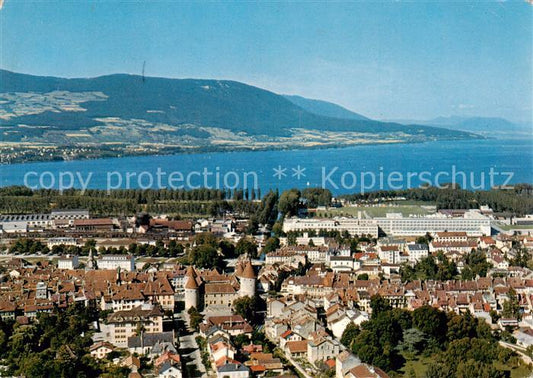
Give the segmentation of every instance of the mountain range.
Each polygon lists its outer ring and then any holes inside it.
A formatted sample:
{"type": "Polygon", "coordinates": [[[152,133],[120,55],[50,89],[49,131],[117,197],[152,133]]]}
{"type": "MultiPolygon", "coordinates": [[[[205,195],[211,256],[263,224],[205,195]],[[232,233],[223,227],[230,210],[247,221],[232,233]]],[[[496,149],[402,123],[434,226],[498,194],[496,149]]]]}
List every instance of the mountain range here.
{"type": "Polygon", "coordinates": [[[515,123],[503,118],[497,117],[484,117],[478,116],[474,117],[456,116],[450,116],[446,117],[439,117],[427,120],[396,120],[393,122],[404,123],[417,123],[456,130],[471,132],[482,135],[495,136],[501,135],[510,136],[519,136],[525,134],[531,136],[532,130],[532,125],[523,123],[515,123]]]}
{"type": "Polygon", "coordinates": [[[372,120],[332,103],[295,96],[286,96],[235,81],[190,79],[172,79],[119,74],[90,78],[71,79],[28,75],[0,70],[0,124],[3,142],[34,144],[53,144],[57,146],[108,144],[134,146],[169,146],[179,149],[218,149],[320,147],[341,146],[368,143],[393,143],[476,138],[477,134],[439,127],[372,120]]]}

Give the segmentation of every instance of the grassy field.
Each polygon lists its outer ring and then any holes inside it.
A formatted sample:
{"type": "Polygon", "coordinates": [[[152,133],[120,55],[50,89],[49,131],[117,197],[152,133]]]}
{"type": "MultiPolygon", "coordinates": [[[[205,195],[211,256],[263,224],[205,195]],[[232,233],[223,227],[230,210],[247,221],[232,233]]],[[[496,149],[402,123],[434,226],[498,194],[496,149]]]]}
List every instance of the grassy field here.
{"type": "Polygon", "coordinates": [[[384,217],[388,213],[400,213],[405,216],[414,215],[426,215],[434,213],[435,211],[429,209],[427,204],[424,206],[416,204],[408,204],[394,205],[390,205],[360,206],[336,208],[331,208],[324,211],[317,211],[317,216],[322,217],[347,216],[357,217],[360,211],[363,217],[384,217]]]}
{"type": "Polygon", "coordinates": [[[513,230],[516,229],[522,229],[533,230],[533,225],[507,225],[499,223],[498,226],[501,229],[505,231],[513,230]]]}

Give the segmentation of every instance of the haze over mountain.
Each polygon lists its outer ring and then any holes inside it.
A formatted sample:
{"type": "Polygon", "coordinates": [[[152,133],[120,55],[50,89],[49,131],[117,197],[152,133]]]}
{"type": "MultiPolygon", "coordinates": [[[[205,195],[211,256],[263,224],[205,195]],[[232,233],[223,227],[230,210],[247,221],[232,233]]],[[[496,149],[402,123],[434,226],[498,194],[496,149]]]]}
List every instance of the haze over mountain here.
{"type": "Polygon", "coordinates": [[[506,119],[497,117],[483,117],[479,116],[475,117],[455,116],[450,116],[446,117],[439,117],[428,120],[394,120],[394,122],[405,124],[419,123],[438,127],[442,127],[450,129],[471,132],[484,135],[504,134],[507,135],[521,135],[525,133],[531,134],[532,130],[532,125],[514,123],[506,119]]]}
{"type": "Polygon", "coordinates": [[[80,146],[123,145],[139,150],[150,144],[151,151],[169,148],[181,151],[186,150],[301,148],[333,147],[373,143],[395,143],[477,138],[476,134],[442,128],[417,125],[407,125],[372,120],[334,104],[292,96],[288,98],[260,88],[234,81],[193,79],[170,79],[119,74],[86,79],[70,79],[35,76],[0,70],[0,121],[3,142],[64,146],[80,146]]]}

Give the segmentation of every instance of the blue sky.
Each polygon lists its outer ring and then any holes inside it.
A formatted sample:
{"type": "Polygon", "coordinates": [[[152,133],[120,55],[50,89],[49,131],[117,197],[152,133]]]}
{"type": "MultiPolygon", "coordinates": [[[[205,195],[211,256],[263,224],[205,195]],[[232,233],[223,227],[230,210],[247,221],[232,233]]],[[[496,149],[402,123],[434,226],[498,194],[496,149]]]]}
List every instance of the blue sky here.
{"type": "Polygon", "coordinates": [[[439,116],[460,115],[500,116],[516,121],[532,121],[532,75],[533,6],[525,2],[383,2],[379,3],[315,2],[243,2],[87,1],[46,1],[6,0],[0,12],[1,34],[1,67],[17,72],[68,77],[87,77],[119,72],[140,73],[146,61],[146,75],[153,76],[231,79],[241,81],[280,93],[295,94],[332,101],[368,116],[379,119],[427,119],[439,116]]]}

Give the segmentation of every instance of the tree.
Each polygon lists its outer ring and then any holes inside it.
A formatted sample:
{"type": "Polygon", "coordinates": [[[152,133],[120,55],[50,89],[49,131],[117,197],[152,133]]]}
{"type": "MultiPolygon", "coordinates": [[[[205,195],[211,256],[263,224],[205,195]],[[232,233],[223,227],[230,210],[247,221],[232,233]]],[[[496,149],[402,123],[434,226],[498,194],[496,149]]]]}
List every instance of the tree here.
{"type": "Polygon", "coordinates": [[[376,318],[383,312],[392,310],[392,306],[390,305],[389,301],[379,295],[375,295],[370,298],[372,299],[371,300],[370,304],[372,311],[372,315],[371,313],[372,318],[376,318]]]}
{"type": "Polygon", "coordinates": [[[315,208],[318,206],[328,206],[331,204],[332,196],[331,192],[327,189],[319,188],[306,188],[301,192],[302,198],[307,199],[307,205],[311,208],[315,208]]]}
{"type": "Polygon", "coordinates": [[[504,302],[503,305],[502,316],[506,318],[513,318],[519,321],[521,320],[521,313],[520,306],[516,292],[513,288],[510,288],[508,293],[509,299],[504,302]]]}
{"type": "Polygon", "coordinates": [[[469,268],[463,273],[463,279],[472,279],[476,277],[476,276],[485,277],[488,271],[492,265],[486,260],[486,256],[484,252],[480,250],[473,250],[465,257],[464,261],[465,265],[469,268]]]}
{"type": "Polygon", "coordinates": [[[414,326],[436,340],[442,341],[446,338],[447,325],[447,319],[445,314],[437,309],[427,305],[414,309],[412,316],[414,326]]]}
{"type": "Polygon", "coordinates": [[[229,241],[224,239],[220,241],[219,246],[220,250],[222,254],[225,258],[232,258],[236,256],[235,249],[235,245],[229,241]]]}
{"type": "Polygon", "coordinates": [[[298,210],[301,194],[299,190],[295,189],[291,189],[282,193],[279,199],[278,205],[278,209],[283,215],[288,217],[293,216],[298,214],[298,210]]]}
{"type": "Polygon", "coordinates": [[[358,280],[362,280],[366,281],[370,278],[369,277],[367,273],[361,273],[363,274],[359,274],[357,277],[358,280]]]}
{"type": "Polygon", "coordinates": [[[257,245],[252,241],[247,238],[241,238],[238,242],[235,248],[235,253],[239,256],[245,254],[252,258],[256,258],[258,249],[257,250],[257,245]]]}
{"type": "Polygon", "coordinates": [[[275,236],[273,237],[268,238],[263,249],[263,252],[266,253],[272,252],[276,250],[280,247],[280,241],[278,237],[275,236]]]}
{"type": "Polygon", "coordinates": [[[416,328],[411,328],[403,330],[403,340],[399,347],[400,349],[412,354],[417,354],[422,351],[424,347],[428,341],[426,334],[420,330],[416,328]]]}
{"type": "Polygon", "coordinates": [[[192,307],[188,310],[189,320],[190,326],[198,332],[199,326],[203,321],[204,317],[196,308],[197,307],[192,307]]]}
{"type": "Polygon", "coordinates": [[[192,264],[201,268],[207,268],[222,267],[223,261],[216,248],[209,244],[201,244],[191,249],[189,253],[189,262],[192,264]]]}
{"type": "Polygon", "coordinates": [[[353,342],[360,332],[360,328],[357,326],[352,322],[350,322],[344,330],[340,341],[345,347],[350,348],[351,348],[353,342]]]}
{"type": "Polygon", "coordinates": [[[256,295],[253,297],[245,296],[237,299],[233,302],[233,306],[235,313],[241,315],[245,319],[254,325],[258,325],[262,322],[264,313],[266,309],[266,304],[263,299],[256,295]]]}
{"type": "Polygon", "coordinates": [[[454,370],[449,366],[443,363],[435,363],[429,365],[428,369],[425,374],[425,378],[455,378],[454,370]]]}

